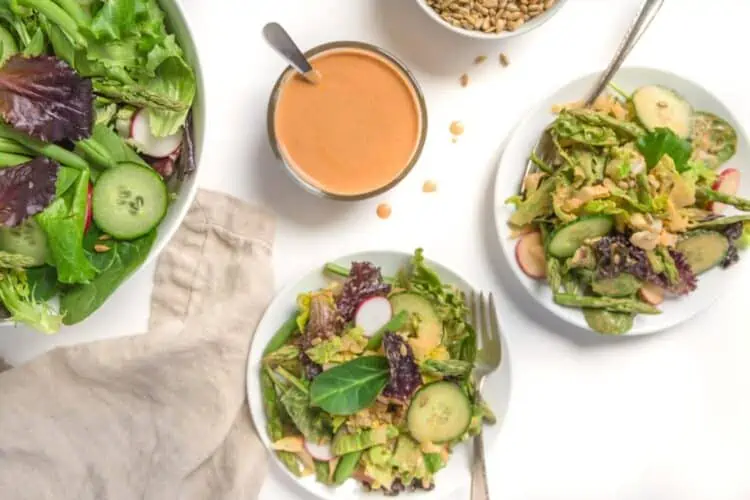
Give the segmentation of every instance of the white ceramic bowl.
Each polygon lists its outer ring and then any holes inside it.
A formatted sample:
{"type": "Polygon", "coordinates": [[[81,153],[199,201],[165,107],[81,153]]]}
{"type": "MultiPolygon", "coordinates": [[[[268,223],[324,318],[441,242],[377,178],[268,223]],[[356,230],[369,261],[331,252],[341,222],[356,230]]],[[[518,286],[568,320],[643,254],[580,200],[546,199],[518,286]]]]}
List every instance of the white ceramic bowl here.
{"type": "MultiPolygon", "coordinates": [[[[166,15],[166,22],[168,30],[175,35],[179,44],[184,51],[187,61],[194,70],[196,79],[196,95],[192,109],[192,127],[196,169],[194,173],[183,181],[175,199],[169,206],[167,214],[158,227],[156,240],[148,256],[142,265],[137,269],[136,273],[151,262],[163,250],[179,227],[196,195],[198,187],[197,181],[205,133],[205,97],[203,77],[196,47],[193,40],[190,28],[178,0],[158,0],[166,15]]],[[[0,327],[14,325],[10,320],[0,320],[0,327]]]]}
{"type": "MultiPolygon", "coordinates": [[[[297,310],[296,299],[298,294],[325,287],[331,281],[323,274],[322,266],[311,271],[281,291],[274,299],[266,311],[256,331],[251,347],[247,368],[247,390],[251,416],[265,446],[269,449],[271,444],[266,431],[267,421],[263,406],[259,376],[262,364],[262,354],[265,347],[281,325],[297,310]]],[[[496,414],[498,421],[495,425],[484,427],[484,439],[487,456],[491,457],[491,450],[500,433],[502,424],[510,403],[511,387],[511,358],[506,337],[502,336],[502,362],[500,368],[485,380],[483,395],[496,414]]],[[[470,483],[471,443],[463,443],[455,448],[446,468],[438,472],[435,477],[435,488],[430,491],[418,491],[402,494],[403,498],[413,500],[436,500],[447,498],[459,488],[468,489],[470,483]]],[[[300,479],[294,476],[272,456],[276,466],[281,467],[289,481],[296,483],[310,494],[325,500],[371,500],[385,497],[381,493],[367,493],[360,484],[352,479],[337,487],[330,487],[316,481],[314,476],[300,479]]],[[[372,251],[345,256],[334,261],[348,268],[353,261],[369,261],[381,267],[383,274],[392,276],[409,261],[412,255],[394,251],[372,251]]],[[[466,293],[478,290],[458,274],[444,266],[430,261],[429,266],[435,270],[444,282],[453,284],[466,293]]]]}
{"type": "Polygon", "coordinates": [[[487,33],[480,31],[467,29],[455,26],[445,20],[434,10],[428,5],[426,0],[416,0],[420,7],[435,21],[453,32],[470,38],[488,40],[501,40],[522,35],[533,30],[546,22],[558,12],[567,0],[557,0],[552,7],[540,15],[526,22],[517,29],[513,31],[504,31],[500,33],[487,33]]]}
{"type": "MultiPolygon", "coordinates": [[[[554,303],[551,290],[545,280],[534,280],[525,275],[516,262],[515,254],[516,240],[511,239],[511,232],[507,222],[513,211],[512,206],[504,204],[505,200],[517,192],[529,155],[544,129],[555,117],[551,111],[552,105],[569,103],[580,99],[592,86],[599,74],[588,74],[565,85],[551,95],[539,101],[513,131],[500,161],[495,184],[494,207],[497,233],[504,256],[517,278],[541,308],[547,309],[561,319],[585,329],[589,328],[580,309],[559,306],[554,303]]],[[[720,99],[698,84],[680,76],[660,69],[637,67],[627,67],[620,70],[612,81],[628,92],[647,84],[656,84],[671,88],[680,94],[697,110],[709,111],[727,120],[738,133],[738,147],[736,155],[719,169],[736,168],[745,176],[750,175],[750,144],[742,127],[732,112],[720,99]]],[[[669,299],[659,306],[663,313],[659,315],[638,315],[629,335],[650,334],[668,329],[688,320],[709,307],[724,293],[731,289],[731,281],[742,277],[750,266],[750,252],[741,252],[740,262],[727,270],[713,269],[700,276],[697,290],[687,296],[669,299]]],[[[750,197],[750,181],[741,184],[739,196],[750,197]]]]}

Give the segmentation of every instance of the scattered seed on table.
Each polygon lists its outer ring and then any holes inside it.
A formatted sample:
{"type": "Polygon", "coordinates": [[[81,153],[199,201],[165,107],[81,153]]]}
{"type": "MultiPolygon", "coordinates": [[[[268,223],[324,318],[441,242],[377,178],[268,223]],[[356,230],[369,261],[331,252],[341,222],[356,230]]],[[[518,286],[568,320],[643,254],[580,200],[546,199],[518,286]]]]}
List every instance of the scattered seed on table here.
{"type": "Polygon", "coordinates": [[[391,216],[392,210],[391,206],[386,203],[382,203],[377,206],[376,212],[379,218],[383,219],[387,219],[391,216]]]}
{"type": "Polygon", "coordinates": [[[422,190],[425,193],[433,193],[437,191],[437,183],[431,180],[426,180],[423,185],[422,190]]]}
{"type": "Polygon", "coordinates": [[[459,81],[462,87],[467,87],[469,83],[469,75],[465,73],[460,76],[459,81]]]}
{"type": "Polygon", "coordinates": [[[462,135],[465,131],[465,127],[461,121],[456,120],[451,123],[449,129],[452,135],[455,137],[462,135]]]}
{"type": "Polygon", "coordinates": [[[509,66],[510,62],[508,56],[503,52],[501,52],[499,56],[499,59],[502,66],[505,67],[509,66]]]}
{"type": "Polygon", "coordinates": [[[474,60],[474,64],[476,65],[479,65],[483,63],[487,60],[487,56],[483,55],[479,55],[481,56],[477,56],[474,60]]]}

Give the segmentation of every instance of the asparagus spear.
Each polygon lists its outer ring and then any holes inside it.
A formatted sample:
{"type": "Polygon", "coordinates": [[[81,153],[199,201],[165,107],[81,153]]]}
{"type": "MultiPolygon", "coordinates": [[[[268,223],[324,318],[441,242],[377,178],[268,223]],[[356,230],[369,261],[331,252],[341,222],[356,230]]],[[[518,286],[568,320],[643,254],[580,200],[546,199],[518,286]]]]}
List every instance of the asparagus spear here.
{"type": "Polygon", "coordinates": [[[659,309],[640,301],[632,299],[601,297],[592,297],[580,296],[569,294],[557,294],[553,297],[556,303],[562,306],[597,309],[603,309],[614,312],[650,314],[660,314],[659,309]]]}
{"type": "Polygon", "coordinates": [[[737,215],[735,216],[729,216],[711,220],[709,221],[700,222],[690,227],[693,229],[721,229],[733,224],[740,222],[750,222],[750,215],[737,215]]]}
{"type": "Polygon", "coordinates": [[[556,258],[552,257],[548,257],[546,262],[547,266],[547,280],[551,289],[552,289],[553,293],[557,293],[562,286],[562,268],[560,260],[556,258]]]}
{"type": "Polygon", "coordinates": [[[297,314],[294,314],[280,327],[269,342],[264,350],[264,356],[269,354],[281,348],[298,328],[296,321],[297,314]]]}
{"type": "Polygon", "coordinates": [[[183,111],[188,107],[184,104],[159,94],[155,93],[144,87],[136,84],[121,85],[113,84],[97,79],[93,79],[93,89],[96,94],[120,100],[136,107],[143,108],[163,109],[170,111],[183,111]]]}
{"type": "Polygon", "coordinates": [[[40,141],[17,131],[5,124],[0,123],[0,137],[14,141],[38,154],[45,156],[64,165],[81,170],[85,170],[89,168],[88,164],[84,159],[73,153],[57,145],[40,141]]]}
{"type": "Polygon", "coordinates": [[[750,212],[750,200],[736,196],[722,193],[705,187],[698,188],[699,195],[706,200],[718,202],[733,206],[739,210],[747,212],[750,212]]]}
{"type": "MultiPolygon", "coordinates": [[[[261,372],[261,389],[265,412],[267,419],[267,430],[272,441],[274,442],[283,438],[283,428],[281,420],[281,415],[278,398],[271,376],[266,369],[261,372]]],[[[277,451],[276,453],[280,461],[295,475],[300,476],[300,468],[295,454],[285,451],[277,451]]]]}

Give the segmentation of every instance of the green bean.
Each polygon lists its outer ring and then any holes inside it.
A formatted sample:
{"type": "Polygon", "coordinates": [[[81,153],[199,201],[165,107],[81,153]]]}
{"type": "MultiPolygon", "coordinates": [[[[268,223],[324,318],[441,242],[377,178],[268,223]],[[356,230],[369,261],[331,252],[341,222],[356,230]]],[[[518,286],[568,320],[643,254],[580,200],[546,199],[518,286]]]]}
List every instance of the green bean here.
{"type": "Polygon", "coordinates": [[[334,484],[339,485],[343,484],[348,479],[352,476],[361,458],[363,451],[356,451],[343,455],[340,459],[334,473],[334,484]]]}
{"type": "Polygon", "coordinates": [[[277,331],[267,345],[263,352],[264,356],[275,351],[284,345],[294,333],[299,329],[296,320],[297,316],[296,312],[292,317],[287,320],[277,331]]]}
{"type": "Polygon", "coordinates": [[[79,141],[77,145],[91,163],[104,168],[111,168],[117,165],[117,163],[110,155],[106,148],[92,138],[79,141]]]}
{"type": "Polygon", "coordinates": [[[0,152],[16,154],[28,156],[34,153],[29,149],[25,147],[17,142],[10,139],[0,137],[0,152]]]}
{"type": "Polygon", "coordinates": [[[612,312],[631,313],[654,314],[662,313],[655,307],[640,301],[632,299],[601,297],[592,297],[580,296],[569,294],[555,294],[554,301],[558,304],[564,306],[607,310],[612,312]]]}
{"type": "Polygon", "coordinates": [[[21,155],[10,153],[0,152],[0,167],[6,167],[15,166],[20,164],[25,163],[31,160],[29,157],[21,155]]]}
{"type": "Polygon", "coordinates": [[[50,0],[17,0],[19,4],[30,8],[37,11],[42,14],[53,23],[57,25],[72,41],[77,47],[81,48],[86,47],[87,43],[85,39],[78,29],[78,25],[74,19],[64,10],[59,6],[50,0]]]}
{"type": "Polygon", "coordinates": [[[80,6],[76,0],[56,0],[60,7],[76,22],[79,27],[88,26],[91,21],[91,16],[80,6]]]}
{"type": "Polygon", "coordinates": [[[43,142],[26,135],[15,130],[6,124],[0,122],[0,137],[13,140],[28,148],[34,152],[59,162],[63,165],[81,170],[85,170],[89,168],[88,162],[74,153],[54,144],[43,142]]]}

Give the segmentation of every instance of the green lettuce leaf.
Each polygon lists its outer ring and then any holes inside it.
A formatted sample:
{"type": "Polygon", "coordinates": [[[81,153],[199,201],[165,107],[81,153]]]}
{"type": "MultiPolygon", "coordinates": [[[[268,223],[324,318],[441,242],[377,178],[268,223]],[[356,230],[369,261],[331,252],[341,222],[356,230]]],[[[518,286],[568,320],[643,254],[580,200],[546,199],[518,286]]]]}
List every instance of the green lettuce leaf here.
{"type": "Polygon", "coordinates": [[[25,324],[43,333],[55,333],[61,328],[62,319],[46,302],[35,299],[24,271],[6,271],[0,274],[0,300],[11,315],[11,320],[17,322],[25,324]]]}
{"type": "Polygon", "coordinates": [[[89,283],[67,289],[62,293],[60,305],[62,310],[66,313],[64,320],[65,324],[74,324],[84,320],[101,306],[114,292],[146,259],[156,238],[156,230],[140,238],[132,241],[125,241],[107,240],[107,244],[111,249],[106,252],[95,252],[92,247],[99,242],[97,238],[103,234],[93,224],[87,233],[84,243],[86,252],[93,263],[99,271],[99,275],[89,283]]]}
{"type": "Polygon", "coordinates": [[[655,131],[641,137],[637,142],[638,148],[646,160],[648,168],[651,168],[658,164],[661,159],[664,155],[670,156],[673,160],[676,168],[678,172],[682,172],[686,167],[688,161],[692,154],[692,147],[689,141],[679,138],[674,132],[669,129],[663,128],[657,128],[655,131]]]}
{"type": "Polygon", "coordinates": [[[128,34],[135,22],[136,16],[136,0],[107,0],[99,10],[92,20],[90,27],[92,33],[97,39],[117,40],[128,34]]]}
{"type": "Polygon", "coordinates": [[[69,284],[83,284],[88,283],[97,275],[97,270],[87,257],[83,247],[83,242],[86,213],[89,178],[89,171],[80,171],[76,180],[64,196],[58,198],[42,212],[34,217],[46,234],[50,251],[50,263],[57,268],[59,282],[69,284]]]}
{"type": "Polygon", "coordinates": [[[181,57],[173,56],[168,58],[158,66],[155,76],[148,85],[148,89],[158,94],[166,96],[184,106],[181,111],[172,111],[161,109],[150,109],[149,114],[151,130],[154,135],[158,137],[170,135],[176,133],[184,123],[196,93],[196,83],[194,73],[188,64],[181,57]]]}

